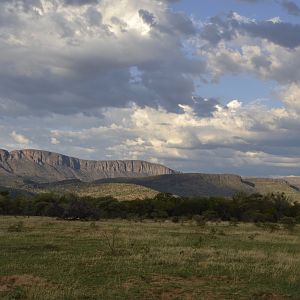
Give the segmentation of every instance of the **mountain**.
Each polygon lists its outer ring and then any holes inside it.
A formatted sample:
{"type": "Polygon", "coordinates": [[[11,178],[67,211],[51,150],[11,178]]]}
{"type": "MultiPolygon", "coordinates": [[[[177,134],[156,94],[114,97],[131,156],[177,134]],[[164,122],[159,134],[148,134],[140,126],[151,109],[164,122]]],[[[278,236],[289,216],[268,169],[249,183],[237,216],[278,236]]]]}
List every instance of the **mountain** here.
{"type": "Polygon", "coordinates": [[[121,199],[127,198],[129,199],[149,197],[159,192],[166,192],[181,196],[231,196],[239,192],[252,193],[261,193],[284,192],[293,200],[300,201],[300,177],[274,178],[243,178],[237,175],[227,174],[179,173],[162,165],[136,160],[122,160],[100,161],[84,160],[48,151],[34,150],[29,150],[10,151],[0,150],[0,186],[13,188],[17,196],[23,189],[31,193],[50,191],[55,191],[61,193],[74,192],[80,195],[103,196],[111,194],[121,199]]]}
{"type": "Polygon", "coordinates": [[[167,174],[175,174],[175,171],[162,165],[138,160],[120,160],[102,161],[84,160],[56,153],[45,151],[28,149],[26,150],[17,150],[10,152],[4,150],[0,150],[0,184],[6,186],[11,184],[18,185],[24,182],[53,182],[74,179],[78,179],[82,181],[89,182],[96,180],[105,178],[124,177],[140,177],[153,176],[167,174]]]}

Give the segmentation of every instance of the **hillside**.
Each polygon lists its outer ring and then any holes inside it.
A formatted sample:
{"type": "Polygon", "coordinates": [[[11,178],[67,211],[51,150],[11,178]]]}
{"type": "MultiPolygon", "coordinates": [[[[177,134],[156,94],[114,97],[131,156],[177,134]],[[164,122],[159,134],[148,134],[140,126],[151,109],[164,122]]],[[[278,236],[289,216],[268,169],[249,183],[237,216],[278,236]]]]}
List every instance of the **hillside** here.
{"type": "Polygon", "coordinates": [[[188,174],[181,174],[165,175],[140,178],[126,178],[104,179],[96,181],[96,183],[128,183],[140,185],[162,192],[166,192],[181,196],[231,196],[239,192],[254,193],[255,189],[238,175],[224,174],[201,174],[192,173],[188,174]]]}
{"type": "Polygon", "coordinates": [[[270,193],[283,192],[294,201],[299,201],[300,203],[300,192],[298,188],[290,183],[284,179],[278,178],[280,179],[268,178],[247,178],[246,180],[253,184],[258,193],[265,194],[270,193]]]}
{"type": "Polygon", "coordinates": [[[5,150],[0,150],[0,184],[6,186],[17,186],[21,185],[23,181],[46,182],[44,183],[61,181],[71,179],[78,179],[82,181],[90,182],[98,179],[120,177],[141,177],[168,174],[174,174],[174,171],[162,165],[136,160],[122,160],[100,161],[84,160],[46,151],[34,150],[22,150],[9,152],[5,150]]]}
{"type": "Polygon", "coordinates": [[[158,191],[139,185],[134,184],[120,183],[104,183],[100,184],[94,183],[86,183],[74,180],[72,181],[58,182],[56,183],[39,185],[39,187],[32,188],[31,190],[36,193],[47,192],[51,192],[63,194],[68,193],[74,193],[80,196],[101,197],[106,197],[111,196],[121,201],[126,200],[132,200],[139,199],[152,198],[158,194],[158,191]]]}
{"type": "Polygon", "coordinates": [[[296,188],[298,188],[300,191],[300,176],[287,176],[289,177],[284,177],[283,179],[288,182],[288,183],[296,188]]]}

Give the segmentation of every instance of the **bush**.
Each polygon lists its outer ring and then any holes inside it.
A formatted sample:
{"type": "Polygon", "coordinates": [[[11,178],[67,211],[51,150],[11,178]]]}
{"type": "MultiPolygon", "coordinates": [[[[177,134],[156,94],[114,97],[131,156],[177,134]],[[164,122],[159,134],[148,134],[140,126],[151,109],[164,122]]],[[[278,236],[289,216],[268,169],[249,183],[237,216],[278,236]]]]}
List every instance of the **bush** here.
{"type": "Polygon", "coordinates": [[[276,231],[280,230],[280,226],[278,224],[274,223],[261,223],[262,225],[260,226],[271,233],[275,232],[276,231]]]}
{"type": "Polygon", "coordinates": [[[283,225],[284,229],[289,230],[287,231],[293,232],[297,224],[297,222],[295,218],[289,217],[283,217],[280,221],[283,225]]]}
{"type": "Polygon", "coordinates": [[[197,226],[205,226],[206,224],[206,220],[204,216],[198,215],[194,215],[193,218],[194,221],[196,222],[197,226]]]}
{"type": "Polygon", "coordinates": [[[9,192],[7,191],[0,191],[0,195],[4,197],[5,197],[9,196],[9,192]]]}
{"type": "Polygon", "coordinates": [[[95,221],[94,221],[90,223],[89,227],[92,229],[98,229],[99,226],[97,225],[95,221]]]}
{"type": "Polygon", "coordinates": [[[231,218],[229,222],[229,225],[232,226],[237,227],[238,225],[238,219],[234,218],[231,218]]]}
{"type": "Polygon", "coordinates": [[[179,221],[179,217],[177,216],[173,216],[171,220],[173,223],[178,223],[179,221]]]}
{"type": "Polygon", "coordinates": [[[8,232],[20,232],[24,231],[24,223],[21,221],[18,222],[13,224],[8,227],[8,232]]]}
{"type": "Polygon", "coordinates": [[[216,211],[210,210],[206,210],[208,211],[204,211],[203,214],[204,219],[212,221],[215,221],[219,219],[216,211]]]}

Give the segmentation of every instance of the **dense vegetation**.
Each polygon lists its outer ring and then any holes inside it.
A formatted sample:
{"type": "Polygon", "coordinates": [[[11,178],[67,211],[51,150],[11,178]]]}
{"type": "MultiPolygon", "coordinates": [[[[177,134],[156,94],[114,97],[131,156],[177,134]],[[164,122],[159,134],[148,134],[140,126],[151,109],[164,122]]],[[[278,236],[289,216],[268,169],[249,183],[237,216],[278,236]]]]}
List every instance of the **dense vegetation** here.
{"type": "Polygon", "coordinates": [[[239,194],[231,198],[213,197],[207,198],[203,197],[185,198],[180,198],[164,193],[159,194],[151,199],[128,201],[120,202],[111,197],[94,198],[88,197],[81,197],[70,194],[61,196],[53,193],[47,194],[40,194],[33,197],[19,197],[14,199],[6,192],[0,192],[0,215],[46,216],[68,219],[97,220],[102,218],[151,219],[171,218],[176,222],[181,217],[200,217],[206,220],[236,221],[255,222],[279,222],[283,219],[289,218],[290,222],[299,222],[300,218],[300,203],[291,203],[285,194],[273,194],[265,195],[255,194],[249,195],[243,194],[239,194]]]}

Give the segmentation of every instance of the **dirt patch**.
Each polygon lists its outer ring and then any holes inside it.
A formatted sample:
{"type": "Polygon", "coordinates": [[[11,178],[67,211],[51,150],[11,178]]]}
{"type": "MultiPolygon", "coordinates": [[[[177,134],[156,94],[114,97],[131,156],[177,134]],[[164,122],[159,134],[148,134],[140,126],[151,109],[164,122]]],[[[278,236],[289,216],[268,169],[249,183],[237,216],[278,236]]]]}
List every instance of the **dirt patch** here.
{"type": "Polygon", "coordinates": [[[169,282],[173,282],[183,284],[194,284],[205,283],[215,281],[221,282],[220,281],[229,283],[234,281],[234,279],[228,276],[218,276],[198,277],[195,276],[191,277],[186,277],[188,278],[174,276],[158,275],[154,275],[151,280],[154,284],[156,282],[160,283],[165,282],[165,283],[169,282]]]}
{"type": "Polygon", "coordinates": [[[289,297],[284,297],[284,296],[272,293],[265,293],[261,292],[263,293],[258,293],[253,295],[251,299],[256,300],[283,300],[288,298],[289,297]]]}
{"type": "Polygon", "coordinates": [[[43,285],[48,285],[48,283],[42,278],[30,275],[13,275],[11,276],[4,276],[0,277],[0,292],[7,292],[17,287],[43,285]]]}
{"type": "Polygon", "coordinates": [[[257,300],[280,300],[289,299],[289,297],[277,294],[265,292],[260,292],[250,295],[245,292],[245,284],[241,281],[229,276],[186,277],[172,276],[166,275],[157,274],[153,275],[132,278],[122,284],[123,288],[128,292],[132,289],[138,289],[144,293],[140,298],[142,300],[151,300],[155,299],[164,300],[171,300],[175,299],[190,300],[202,299],[209,300],[229,299],[231,300],[235,299],[244,300],[248,299],[257,300]]]}
{"type": "MultiPolygon", "coordinates": [[[[162,275],[153,275],[153,276],[131,279],[123,283],[123,286],[127,291],[134,288],[144,286],[145,291],[143,296],[141,299],[145,300],[148,299],[158,299],[162,300],[181,299],[190,300],[199,299],[200,294],[205,299],[230,299],[223,294],[224,291],[215,291],[216,282],[220,282],[228,284],[236,284],[236,281],[232,278],[226,276],[212,277],[192,277],[186,278],[174,276],[162,275]]],[[[239,299],[247,299],[241,295],[240,295],[239,299]]]]}

